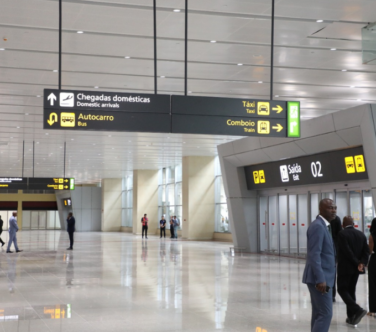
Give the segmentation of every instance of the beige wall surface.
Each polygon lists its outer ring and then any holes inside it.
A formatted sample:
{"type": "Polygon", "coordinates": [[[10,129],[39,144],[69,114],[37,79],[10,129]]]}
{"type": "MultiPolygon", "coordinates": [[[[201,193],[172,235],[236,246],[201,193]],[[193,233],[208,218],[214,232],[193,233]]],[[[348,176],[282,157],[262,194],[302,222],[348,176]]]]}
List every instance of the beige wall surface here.
{"type": "Polygon", "coordinates": [[[183,157],[183,191],[183,205],[182,209],[183,215],[183,238],[194,240],[212,239],[215,225],[214,179],[214,157],[205,157],[191,156],[189,157],[183,157]]]}
{"type": "Polygon", "coordinates": [[[158,170],[135,170],[133,174],[133,234],[141,234],[142,228],[141,219],[146,212],[149,220],[149,230],[150,234],[154,234],[158,225],[159,220],[158,215],[158,170]]]}
{"type": "Polygon", "coordinates": [[[12,194],[4,193],[0,194],[0,201],[6,201],[13,202],[17,201],[18,203],[17,216],[17,223],[19,228],[22,229],[22,202],[38,201],[51,202],[56,201],[56,195],[54,194],[24,194],[20,189],[17,194],[12,194]]]}
{"type": "Polygon", "coordinates": [[[102,231],[120,231],[121,227],[122,211],[122,201],[121,203],[122,195],[122,179],[115,179],[103,179],[102,182],[102,231]]]}

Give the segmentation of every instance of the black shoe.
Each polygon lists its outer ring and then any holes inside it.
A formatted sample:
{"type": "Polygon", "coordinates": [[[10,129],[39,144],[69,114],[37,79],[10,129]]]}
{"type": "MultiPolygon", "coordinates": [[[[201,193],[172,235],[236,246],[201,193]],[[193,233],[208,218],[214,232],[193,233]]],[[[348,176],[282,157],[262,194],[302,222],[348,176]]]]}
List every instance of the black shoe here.
{"type": "Polygon", "coordinates": [[[13,251],[8,251],[5,253],[13,253],[13,251]]]}
{"type": "Polygon", "coordinates": [[[361,320],[367,313],[367,311],[362,309],[357,312],[359,313],[357,313],[353,316],[351,320],[350,320],[352,325],[357,325],[361,320]]]}
{"type": "Polygon", "coordinates": [[[347,318],[346,321],[346,323],[352,327],[354,327],[355,329],[356,326],[352,324],[349,318],[347,318]]]}
{"type": "Polygon", "coordinates": [[[2,244],[2,248],[5,244],[5,243],[4,241],[2,244]]]}
{"type": "Polygon", "coordinates": [[[73,250],[73,248],[70,248],[70,247],[65,250],[73,250]]]}
{"type": "Polygon", "coordinates": [[[337,299],[333,298],[333,303],[337,301],[335,300],[337,299]]]}
{"type": "Polygon", "coordinates": [[[24,250],[18,250],[15,252],[19,253],[17,252],[22,252],[24,250]]]}
{"type": "Polygon", "coordinates": [[[147,239],[148,239],[148,237],[144,237],[147,239]]]}

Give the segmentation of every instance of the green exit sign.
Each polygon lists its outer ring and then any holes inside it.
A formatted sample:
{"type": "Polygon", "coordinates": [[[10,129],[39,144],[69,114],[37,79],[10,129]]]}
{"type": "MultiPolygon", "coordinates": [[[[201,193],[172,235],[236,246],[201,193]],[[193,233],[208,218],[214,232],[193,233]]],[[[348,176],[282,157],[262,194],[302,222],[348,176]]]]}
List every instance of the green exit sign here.
{"type": "Polygon", "coordinates": [[[290,100],[287,104],[287,137],[293,138],[297,138],[300,137],[300,102],[290,102],[290,100]]]}

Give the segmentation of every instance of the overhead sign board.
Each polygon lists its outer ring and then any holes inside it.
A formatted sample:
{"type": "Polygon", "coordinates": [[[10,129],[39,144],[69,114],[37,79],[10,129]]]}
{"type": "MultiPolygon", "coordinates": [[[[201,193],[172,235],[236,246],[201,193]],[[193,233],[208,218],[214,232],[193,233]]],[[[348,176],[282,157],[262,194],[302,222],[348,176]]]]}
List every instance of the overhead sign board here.
{"type": "Polygon", "coordinates": [[[245,136],[276,137],[300,137],[300,102],[272,101],[268,100],[203,97],[118,93],[113,92],[62,90],[44,89],[44,108],[43,129],[72,130],[119,131],[174,133],[209,134],[245,136]]]}
{"type": "Polygon", "coordinates": [[[245,172],[248,190],[252,190],[273,188],[280,187],[288,187],[302,185],[307,185],[336,182],[345,182],[352,181],[367,180],[368,176],[362,147],[353,148],[333,151],[314,155],[282,160],[281,161],[254,165],[245,167],[245,172]]]}
{"type": "Polygon", "coordinates": [[[211,97],[181,96],[172,96],[171,103],[172,125],[172,133],[210,134],[225,135],[270,137],[300,137],[300,102],[295,102],[289,106],[290,102],[282,101],[272,101],[252,99],[218,98],[211,97]],[[294,131],[288,132],[287,119],[294,119],[295,124],[290,124],[294,131]]]}
{"type": "Polygon", "coordinates": [[[0,180],[0,189],[6,189],[29,190],[75,190],[75,178],[21,178],[23,177],[18,178],[14,177],[15,178],[10,178],[2,177],[0,180]]]}
{"type": "Polygon", "coordinates": [[[44,109],[64,109],[68,112],[73,109],[77,111],[83,110],[98,111],[115,111],[139,113],[159,113],[170,114],[170,95],[141,94],[119,93],[112,92],[90,91],[63,90],[49,89],[44,89],[44,109]]]}

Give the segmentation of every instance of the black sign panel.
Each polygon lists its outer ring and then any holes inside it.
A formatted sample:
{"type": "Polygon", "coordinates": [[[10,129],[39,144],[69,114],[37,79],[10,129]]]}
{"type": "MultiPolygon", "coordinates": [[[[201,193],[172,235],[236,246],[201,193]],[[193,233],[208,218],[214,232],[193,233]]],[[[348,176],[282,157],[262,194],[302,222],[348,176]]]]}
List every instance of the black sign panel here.
{"type": "Polygon", "coordinates": [[[172,104],[172,114],[200,115],[219,116],[230,116],[258,118],[278,118],[283,119],[287,118],[287,101],[277,101],[250,99],[245,98],[243,99],[210,97],[180,96],[172,96],[171,102],[172,104]]]}
{"type": "Polygon", "coordinates": [[[179,133],[204,134],[247,136],[263,136],[286,137],[286,119],[267,119],[224,116],[201,116],[179,115],[172,114],[172,133],[179,133]]]}
{"type": "Polygon", "coordinates": [[[144,132],[170,133],[170,114],[143,113],[133,113],[110,111],[104,111],[100,112],[96,111],[79,111],[74,109],[66,110],[58,110],[44,109],[44,129],[83,130],[127,131],[144,132]]]}
{"type": "Polygon", "coordinates": [[[157,113],[170,114],[170,95],[141,94],[135,93],[134,94],[96,91],[55,90],[51,89],[44,89],[44,109],[55,109],[53,110],[63,109],[69,112],[74,109],[77,111],[83,110],[98,111],[116,111],[140,113],[157,113]]]}
{"type": "Polygon", "coordinates": [[[4,178],[0,178],[0,189],[6,189],[29,190],[75,190],[75,182],[74,178],[15,178],[17,177],[12,178],[8,178],[2,177],[4,178]]]}
{"type": "Polygon", "coordinates": [[[0,180],[0,189],[7,189],[22,190],[26,190],[27,188],[27,178],[7,177],[1,177],[0,180]]]}
{"type": "Polygon", "coordinates": [[[368,179],[368,174],[366,169],[364,155],[362,146],[356,148],[352,148],[296,158],[283,160],[276,162],[254,165],[245,167],[245,172],[248,190],[264,189],[280,187],[286,187],[336,182],[344,182],[368,179]]]}

